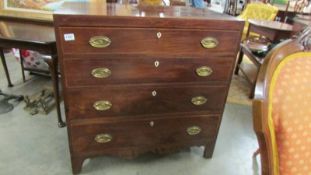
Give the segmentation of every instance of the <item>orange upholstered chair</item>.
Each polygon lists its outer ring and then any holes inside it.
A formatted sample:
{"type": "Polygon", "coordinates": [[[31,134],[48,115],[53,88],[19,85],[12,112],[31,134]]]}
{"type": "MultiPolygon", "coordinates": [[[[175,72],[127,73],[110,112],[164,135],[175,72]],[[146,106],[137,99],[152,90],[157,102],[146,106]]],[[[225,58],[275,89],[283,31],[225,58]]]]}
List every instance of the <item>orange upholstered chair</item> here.
{"type": "Polygon", "coordinates": [[[259,143],[259,152],[261,156],[262,174],[267,175],[309,175],[311,172],[311,50],[311,29],[305,31],[301,36],[296,39],[288,40],[275,47],[268,55],[264,63],[261,67],[258,77],[253,104],[254,127],[259,143]]]}

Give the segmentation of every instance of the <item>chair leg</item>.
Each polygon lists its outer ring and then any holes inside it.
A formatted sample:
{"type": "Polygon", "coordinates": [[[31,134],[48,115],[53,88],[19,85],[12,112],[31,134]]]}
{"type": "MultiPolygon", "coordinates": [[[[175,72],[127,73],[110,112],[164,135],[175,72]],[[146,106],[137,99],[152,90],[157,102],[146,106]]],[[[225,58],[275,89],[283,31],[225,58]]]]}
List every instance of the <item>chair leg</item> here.
{"type": "Polygon", "coordinates": [[[256,85],[257,80],[260,68],[259,66],[257,69],[255,81],[252,85],[251,90],[249,97],[251,99],[253,99],[255,91],[256,85]]]}
{"type": "Polygon", "coordinates": [[[11,81],[9,73],[6,62],[3,49],[4,48],[0,48],[0,55],[2,64],[5,71],[6,76],[8,83],[8,87],[13,87],[13,85],[11,81]]]}
{"type": "Polygon", "coordinates": [[[235,75],[238,75],[239,71],[239,67],[241,63],[243,60],[243,58],[244,54],[242,50],[240,50],[237,62],[235,69],[235,75]]]}
{"type": "Polygon", "coordinates": [[[60,102],[59,87],[58,82],[59,80],[58,75],[58,71],[57,56],[52,56],[52,59],[46,62],[48,63],[51,75],[53,84],[53,88],[56,104],[57,112],[58,122],[58,126],[61,128],[67,125],[62,121],[62,119],[60,107],[60,102]]]}
{"type": "Polygon", "coordinates": [[[255,87],[256,87],[256,83],[254,83],[251,88],[251,93],[250,91],[249,99],[253,99],[254,95],[255,87]]]}
{"type": "Polygon", "coordinates": [[[22,55],[21,49],[19,50],[20,56],[20,61],[22,74],[23,82],[25,82],[26,81],[24,67],[24,59],[22,55]]]}

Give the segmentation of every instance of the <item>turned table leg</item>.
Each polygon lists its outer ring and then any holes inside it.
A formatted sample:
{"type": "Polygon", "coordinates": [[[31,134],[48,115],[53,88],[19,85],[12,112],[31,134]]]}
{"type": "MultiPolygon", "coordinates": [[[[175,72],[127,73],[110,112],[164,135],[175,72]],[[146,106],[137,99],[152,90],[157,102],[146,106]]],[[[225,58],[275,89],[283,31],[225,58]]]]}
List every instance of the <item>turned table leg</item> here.
{"type": "Polygon", "coordinates": [[[6,76],[8,83],[8,87],[13,87],[13,85],[11,81],[9,73],[6,62],[4,53],[3,48],[0,48],[0,54],[2,65],[3,65],[6,76]]]}
{"type": "Polygon", "coordinates": [[[235,69],[235,73],[234,71],[235,75],[237,75],[239,74],[239,67],[243,59],[244,54],[242,50],[242,48],[239,53],[238,59],[237,62],[235,69]]]}
{"type": "Polygon", "coordinates": [[[58,125],[60,128],[66,126],[65,121],[64,123],[61,116],[60,103],[59,87],[58,82],[59,82],[58,73],[58,65],[57,56],[52,56],[50,60],[47,60],[47,62],[49,66],[50,71],[53,85],[53,89],[56,103],[57,113],[58,121],[58,125]]]}
{"type": "Polygon", "coordinates": [[[19,50],[20,56],[20,61],[22,74],[23,82],[27,81],[26,80],[25,76],[24,63],[24,59],[22,55],[22,50],[21,49],[19,50]]]}

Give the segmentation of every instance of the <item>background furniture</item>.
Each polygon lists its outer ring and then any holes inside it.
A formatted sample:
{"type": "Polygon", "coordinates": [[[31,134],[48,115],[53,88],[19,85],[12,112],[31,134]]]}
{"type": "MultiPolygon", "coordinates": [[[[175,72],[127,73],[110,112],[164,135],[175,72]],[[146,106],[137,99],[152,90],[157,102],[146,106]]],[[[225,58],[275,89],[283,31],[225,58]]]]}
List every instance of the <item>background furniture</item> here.
{"type": "MultiPolygon", "coordinates": [[[[244,8],[248,2],[245,1],[247,0],[224,0],[224,6],[223,4],[224,9],[224,13],[234,16],[236,16],[240,14],[241,14],[241,13],[244,9],[244,8]]],[[[212,2],[215,1],[222,3],[222,0],[212,0],[212,2]]]]}
{"type": "Polygon", "coordinates": [[[303,30],[304,29],[309,26],[311,26],[311,16],[309,15],[298,15],[293,18],[290,18],[288,21],[293,24],[293,29],[294,33],[298,33],[298,32],[303,30]]]}
{"type": "Polygon", "coordinates": [[[310,118],[311,114],[310,108],[311,98],[310,93],[311,89],[310,85],[311,77],[310,64],[311,66],[311,33],[309,28],[296,39],[285,41],[274,48],[266,58],[260,70],[258,77],[253,105],[254,129],[258,139],[260,150],[262,170],[262,174],[268,175],[297,174],[308,174],[311,170],[310,154],[311,142],[310,136],[311,132],[310,128],[311,124],[310,118]]]}
{"type": "MultiPolygon", "coordinates": [[[[238,58],[238,59],[235,70],[235,74],[238,75],[239,71],[241,71],[251,85],[251,92],[249,96],[251,98],[253,98],[254,93],[254,89],[255,87],[259,69],[263,62],[264,58],[254,55],[251,49],[247,46],[246,42],[241,42],[240,52],[238,58]],[[256,69],[254,70],[242,63],[244,55],[244,54],[249,58],[251,62],[255,65],[256,69]]],[[[293,26],[288,24],[276,21],[271,21],[253,20],[249,20],[249,29],[247,33],[247,37],[248,37],[250,32],[253,32],[261,36],[264,36],[268,38],[272,43],[276,43],[280,41],[282,39],[289,39],[292,34],[293,26]]]]}
{"type": "Polygon", "coordinates": [[[279,17],[280,21],[292,24],[287,20],[293,18],[297,15],[311,15],[311,8],[310,1],[308,4],[308,0],[288,0],[287,3],[288,4],[272,4],[275,6],[279,8],[278,19],[279,17]]]}
{"type": "Polygon", "coordinates": [[[62,9],[54,14],[54,20],[55,24],[64,91],[66,115],[68,125],[69,141],[73,173],[79,173],[84,159],[95,156],[104,155],[111,155],[132,158],[146,152],[166,153],[188,147],[201,145],[205,146],[204,157],[208,158],[212,157],[213,152],[229,87],[244,22],[232,17],[210,11],[184,7],[127,6],[119,4],[100,3],[91,5],[82,3],[66,3],[62,9]],[[68,9],[75,11],[76,15],[68,14],[68,9]]]}
{"type": "Polygon", "coordinates": [[[292,25],[277,21],[261,20],[249,19],[248,21],[250,24],[249,29],[247,35],[251,32],[255,33],[259,35],[264,36],[274,43],[277,42],[278,42],[283,39],[288,39],[291,35],[293,30],[293,26],[292,25]]]}
{"type": "MultiPolygon", "coordinates": [[[[4,51],[5,48],[13,48],[34,50],[47,55],[45,58],[50,67],[50,71],[53,82],[53,87],[57,110],[58,122],[58,127],[64,127],[65,123],[62,121],[60,107],[59,91],[58,82],[58,68],[57,53],[55,39],[54,29],[47,23],[35,23],[28,21],[14,21],[11,19],[6,20],[2,19],[0,22],[0,55],[1,59],[5,72],[8,82],[8,86],[11,87],[13,86],[9,74],[5,58],[4,51]]],[[[35,69],[25,69],[23,65],[23,58],[21,54],[21,66],[23,79],[25,82],[25,76],[24,71],[27,70],[37,72],[46,72],[41,70],[35,69]]]]}
{"type": "Polygon", "coordinates": [[[253,2],[255,3],[250,3],[246,5],[246,7],[238,17],[239,18],[245,20],[245,26],[243,31],[242,40],[246,39],[249,29],[249,24],[248,20],[253,19],[258,20],[262,20],[273,21],[275,18],[277,14],[278,10],[277,8],[269,4],[265,4],[260,2],[253,2]]]}

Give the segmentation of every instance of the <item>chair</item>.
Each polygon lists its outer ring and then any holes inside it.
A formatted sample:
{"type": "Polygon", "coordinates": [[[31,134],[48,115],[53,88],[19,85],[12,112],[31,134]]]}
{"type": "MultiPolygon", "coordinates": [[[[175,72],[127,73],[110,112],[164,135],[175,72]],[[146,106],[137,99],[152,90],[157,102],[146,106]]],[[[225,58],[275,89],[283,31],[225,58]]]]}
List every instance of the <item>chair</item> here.
{"type": "Polygon", "coordinates": [[[256,81],[259,69],[264,59],[254,54],[253,53],[251,49],[246,45],[247,41],[251,38],[257,37],[266,38],[271,40],[272,39],[267,36],[262,36],[262,33],[267,34],[270,29],[265,29],[261,31],[257,30],[254,30],[259,33],[254,33],[250,26],[250,22],[248,20],[252,19],[257,20],[264,20],[273,21],[276,16],[278,12],[278,8],[273,6],[269,4],[265,4],[261,2],[256,2],[252,3],[249,3],[246,7],[242,14],[237,17],[245,20],[245,24],[242,37],[242,41],[239,54],[238,59],[235,70],[235,74],[238,75],[240,70],[245,76],[245,77],[250,84],[251,86],[251,90],[249,96],[249,98],[253,98],[255,85],[256,85],[256,81]],[[248,57],[255,67],[254,71],[247,67],[243,67],[245,66],[240,64],[243,62],[243,58],[244,54],[248,57]]]}
{"type": "MultiPolygon", "coordinates": [[[[249,23],[248,22],[249,19],[266,20],[274,20],[278,12],[278,8],[269,4],[265,4],[260,2],[253,2],[255,3],[250,3],[246,5],[246,7],[244,11],[242,11],[241,15],[238,16],[238,18],[245,20],[245,25],[243,31],[242,40],[246,39],[247,34],[248,30],[249,23]]],[[[252,32],[251,35],[253,35],[252,32]]]]}
{"type": "Polygon", "coordinates": [[[50,74],[49,67],[49,66],[43,57],[43,55],[36,51],[20,49],[17,49],[13,48],[12,51],[12,53],[20,64],[21,64],[22,74],[23,82],[27,82],[26,81],[25,71],[29,71],[33,74],[44,75],[42,76],[47,76],[50,74]]]}
{"type": "Polygon", "coordinates": [[[256,89],[253,104],[253,119],[254,129],[256,133],[259,144],[259,152],[261,156],[262,175],[278,175],[291,174],[295,175],[302,174],[310,174],[311,170],[311,88],[310,84],[311,80],[311,29],[309,28],[302,33],[297,39],[291,39],[283,42],[277,46],[267,55],[266,59],[261,67],[257,81],[256,89]]]}
{"type": "Polygon", "coordinates": [[[161,6],[163,2],[162,0],[141,0],[140,2],[139,0],[139,4],[144,5],[160,6],[161,6]]]}

